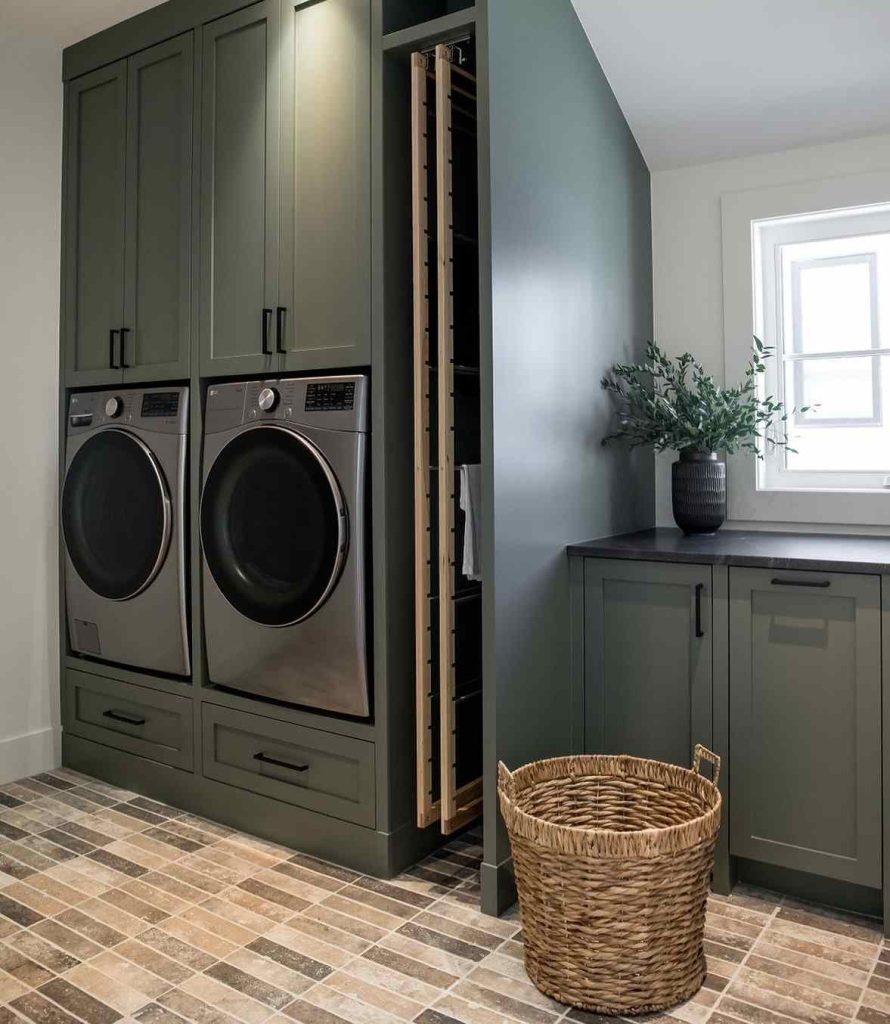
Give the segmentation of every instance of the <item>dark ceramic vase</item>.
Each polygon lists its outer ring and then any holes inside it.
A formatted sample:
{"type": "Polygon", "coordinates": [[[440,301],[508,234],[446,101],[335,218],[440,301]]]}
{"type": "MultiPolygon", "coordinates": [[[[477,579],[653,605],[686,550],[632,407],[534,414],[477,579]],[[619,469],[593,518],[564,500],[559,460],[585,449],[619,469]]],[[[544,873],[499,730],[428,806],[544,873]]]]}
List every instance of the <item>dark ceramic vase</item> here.
{"type": "Polygon", "coordinates": [[[685,449],[679,452],[679,460],[672,464],[672,495],[673,515],[678,527],[686,534],[714,534],[726,519],[726,467],[724,462],[719,460],[717,453],[692,449],[685,449]]]}

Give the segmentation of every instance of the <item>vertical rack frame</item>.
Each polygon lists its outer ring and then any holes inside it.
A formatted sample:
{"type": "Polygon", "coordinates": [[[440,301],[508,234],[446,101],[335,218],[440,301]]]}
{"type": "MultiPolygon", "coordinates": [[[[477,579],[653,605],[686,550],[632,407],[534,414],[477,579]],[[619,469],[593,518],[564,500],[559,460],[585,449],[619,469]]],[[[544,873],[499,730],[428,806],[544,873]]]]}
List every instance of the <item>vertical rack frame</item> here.
{"type": "Polygon", "coordinates": [[[413,315],[415,586],[416,781],[418,827],[425,828],[440,818],[439,801],[434,801],[433,758],[433,680],[431,536],[433,515],[431,485],[430,434],[431,427],[430,398],[432,390],[430,348],[430,283],[428,165],[428,61],[424,53],[414,52],[411,58],[413,315]]]}

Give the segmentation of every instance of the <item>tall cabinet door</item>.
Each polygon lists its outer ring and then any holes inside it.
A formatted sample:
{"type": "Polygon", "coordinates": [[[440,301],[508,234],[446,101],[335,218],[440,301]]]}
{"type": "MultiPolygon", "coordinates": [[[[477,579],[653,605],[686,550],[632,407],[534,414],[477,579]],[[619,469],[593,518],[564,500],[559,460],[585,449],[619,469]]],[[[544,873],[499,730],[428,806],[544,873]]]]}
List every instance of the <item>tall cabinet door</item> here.
{"type": "Polygon", "coordinates": [[[278,264],[278,185],[279,75],[278,0],[266,0],[204,26],[201,167],[201,370],[207,375],[269,372],[278,368],[274,335],[278,264]]]}
{"type": "Polygon", "coordinates": [[[281,277],[278,345],[283,352],[282,368],[290,370],[317,369],[364,365],[370,361],[370,221],[371,55],[370,0],[284,0],[282,7],[282,118],[281,277]]]}
{"type": "Polygon", "coordinates": [[[116,384],[122,380],[119,331],[123,325],[125,165],[126,143],[127,61],[121,61],[71,81],[67,87],[66,139],[65,266],[63,340],[66,381],[72,385],[116,384]]]}
{"type": "Polygon", "coordinates": [[[630,754],[689,767],[695,743],[712,744],[712,694],[711,570],[709,566],[615,560],[586,559],[584,600],[585,634],[585,751],[592,753],[630,754]]]}
{"type": "Polygon", "coordinates": [[[880,580],[878,576],[739,568],[730,568],[730,743],[732,752],[730,852],[734,855],[875,888],[881,887],[881,769],[880,580]]]}
{"type": "Polygon", "coordinates": [[[126,261],[123,355],[125,381],[188,377],[191,324],[192,145],[194,50],[192,33],[188,33],[137,54],[128,61],[126,261]]]}

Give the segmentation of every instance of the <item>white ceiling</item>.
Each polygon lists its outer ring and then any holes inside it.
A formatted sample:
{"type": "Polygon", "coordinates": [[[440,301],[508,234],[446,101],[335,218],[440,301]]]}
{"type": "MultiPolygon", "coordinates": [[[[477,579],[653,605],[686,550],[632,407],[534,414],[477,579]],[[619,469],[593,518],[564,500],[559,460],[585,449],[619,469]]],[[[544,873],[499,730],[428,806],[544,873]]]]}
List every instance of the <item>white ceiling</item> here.
{"type": "Polygon", "coordinates": [[[890,0],[572,0],[584,27],[651,170],[658,170],[890,131],[890,0]]]}
{"type": "Polygon", "coordinates": [[[163,0],[0,0],[0,49],[39,36],[48,44],[61,49],[156,5],[163,0]]]}

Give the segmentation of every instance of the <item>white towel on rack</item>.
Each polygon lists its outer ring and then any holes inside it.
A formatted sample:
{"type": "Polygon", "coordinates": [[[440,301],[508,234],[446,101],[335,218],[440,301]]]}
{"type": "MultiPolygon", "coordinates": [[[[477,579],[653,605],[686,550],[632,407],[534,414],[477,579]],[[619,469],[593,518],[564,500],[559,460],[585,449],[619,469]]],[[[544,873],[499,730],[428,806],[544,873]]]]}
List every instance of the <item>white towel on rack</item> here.
{"type": "Polygon", "coordinates": [[[459,503],[465,517],[462,568],[462,572],[469,580],[478,581],[482,579],[480,532],[481,504],[481,466],[477,464],[460,466],[460,488],[459,503]]]}

